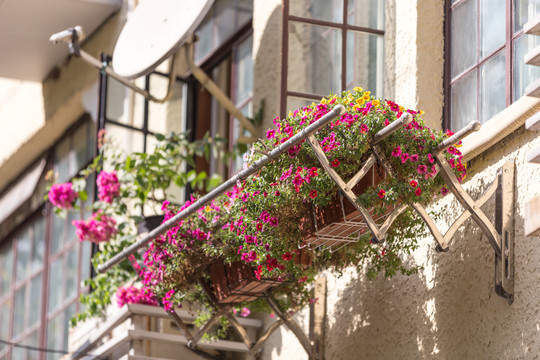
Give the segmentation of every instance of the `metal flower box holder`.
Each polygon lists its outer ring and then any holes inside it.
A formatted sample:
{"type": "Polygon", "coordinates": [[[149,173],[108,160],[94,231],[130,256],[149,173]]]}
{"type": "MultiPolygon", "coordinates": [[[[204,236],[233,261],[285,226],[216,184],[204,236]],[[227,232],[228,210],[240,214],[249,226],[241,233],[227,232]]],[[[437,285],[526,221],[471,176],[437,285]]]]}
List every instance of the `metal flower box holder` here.
{"type": "MultiPolygon", "coordinates": [[[[443,151],[461,140],[472,132],[480,129],[479,122],[473,122],[432,149],[438,172],[457,199],[466,208],[443,236],[422,205],[414,203],[412,206],[426,223],[438,244],[437,251],[446,252],[450,241],[459,226],[470,217],[477,223],[488,239],[495,252],[495,288],[498,295],[506,298],[509,304],[513,302],[514,284],[514,200],[515,166],[513,161],[506,162],[492,184],[478,200],[474,201],[461,186],[444,156],[443,151]],[[480,208],[492,195],[496,195],[495,224],[491,222],[480,208]]],[[[356,196],[351,190],[377,161],[383,166],[388,175],[392,177],[393,171],[381,153],[379,145],[386,137],[412,121],[411,114],[406,114],[382,130],[373,137],[372,154],[363,165],[356,175],[346,182],[334,171],[315,137],[314,133],[344,112],[343,106],[336,106],[333,110],[273,150],[253,165],[237,174],[184,210],[139,240],[105,263],[98,267],[98,272],[104,272],[127,257],[134,260],[133,254],[153,239],[162,234],[179,221],[189,216],[224,192],[238,181],[246,178],[253,174],[277,157],[286,153],[288,149],[307,138],[321,164],[346,197],[360,213],[363,219],[357,222],[363,227],[367,226],[372,234],[374,242],[383,243],[387,232],[395,219],[406,209],[406,205],[400,204],[384,218],[382,224],[378,225],[368,210],[356,202],[356,196]]],[[[232,315],[230,305],[214,304],[216,311],[213,317],[193,335],[188,327],[174,311],[168,313],[182,330],[188,342],[188,348],[195,349],[205,333],[209,331],[221,317],[225,316],[242,339],[246,346],[246,351],[254,355],[259,352],[264,343],[275,330],[284,324],[293,332],[311,358],[321,359],[324,355],[318,350],[322,339],[312,342],[297,323],[292,318],[291,314],[284,313],[279,309],[271,295],[267,294],[265,299],[279,319],[267,328],[255,343],[247,332],[232,315]]],[[[354,240],[351,232],[341,239],[346,244],[354,240]]]]}

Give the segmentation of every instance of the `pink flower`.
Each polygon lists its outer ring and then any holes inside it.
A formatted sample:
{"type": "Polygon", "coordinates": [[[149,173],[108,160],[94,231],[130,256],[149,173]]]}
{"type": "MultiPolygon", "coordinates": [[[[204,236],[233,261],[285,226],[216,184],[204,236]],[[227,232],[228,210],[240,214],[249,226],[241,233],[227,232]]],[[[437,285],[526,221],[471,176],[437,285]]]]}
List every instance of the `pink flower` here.
{"type": "Polygon", "coordinates": [[[102,170],[97,177],[98,195],[100,201],[108,203],[112,203],[113,199],[119,195],[120,185],[117,175],[115,171],[108,173],[102,170]]]}
{"type": "Polygon", "coordinates": [[[444,187],[442,187],[441,190],[440,189],[442,195],[444,196],[448,194],[449,190],[444,187]]]}
{"type": "Polygon", "coordinates": [[[270,217],[269,220],[269,225],[273,227],[277,227],[278,225],[278,218],[276,217],[270,217]]]}
{"type": "Polygon", "coordinates": [[[72,208],[75,200],[79,194],[72,189],[72,183],[63,183],[61,184],[54,184],[50,189],[48,194],[48,198],[52,205],[64,209],[68,209],[72,208]]]}
{"type": "Polygon", "coordinates": [[[249,316],[251,312],[249,308],[245,307],[243,307],[240,313],[240,316],[245,317],[249,316]]]}
{"type": "Polygon", "coordinates": [[[430,163],[434,163],[435,159],[433,158],[432,154],[429,153],[427,156],[428,156],[428,160],[430,163]]]}
{"type": "Polygon", "coordinates": [[[385,191],[384,189],[380,189],[378,193],[378,197],[382,199],[383,198],[385,197],[385,191]]]}
{"type": "Polygon", "coordinates": [[[267,131],[266,134],[267,139],[271,139],[275,137],[275,130],[273,129],[271,129],[267,131]]]}
{"type": "Polygon", "coordinates": [[[162,300],[164,310],[167,311],[171,311],[173,308],[173,302],[171,301],[170,300],[172,296],[173,296],[175,292],[174,289],[172,289],[168,291],[165,296],[162,300]]]}
{"type": "Polygon", "coordinates": [[[116,227],[116,221],[112,218],[100,212],[92,214],[91,219],[87,222],[80,220],[73,220],[72,223],[76,228],[76,233],[81,242],[85,240],[95,243],[105,242],[110,240],[117,232],[116,227]]]}
{"type": "Polygon", "coordinates": [[[139,289],[134,286],[127,287],[120,287],[117,289],[116,296],[118,306],[121,307],[126,304],[137,304],[158,305],[152,294],[151,290],[148,288],[139,289]]]}
{"type": "Polygon", "coordinates": [[[418,184],[416,180],[412,180],[411,179],[410,184],[412,187],[417,187],[418,184]]]}
{"type": "Polygon", "coordinates": [[[305,281],[309,278],[306,276],[304,276],[298,279],[298,283],[306,282],[305,281]]]}
{"type": "Polygon", "coordinates": [[[407,153],[402,153],[401,156],[401,161],[402,163],[406,163],[406,162],[409,158],[409,154],[407,153]]]}
{"type": "Polygon", "coordinates": [[[427,173],[427,169],[428,169],[426,165],[419,165],[417,169],[417,172],[420,174],[425,174],[427,173]]]}
{"type": "Polygon", "coordinates": [[[317,191],[318,190],[311,190],[309,194],[310,198],[312,199],[316,198],[318,194],[317,191]]]}
{"type": "Polygon", "coordinates": [[[392,156],[397,157],[401,155],[401,148],[402,147],[398,146],[393,150],[392,155],[392,156]]]}
{"type": "Polygon", "coordinates": [[[335,168],[336,168],[340,165],[340,161],[338,159],[334,159],[331,163],[331,166],[335,168]]]}
{"type": "Polygon", "coordinates": [[[362,124],[360,127],[360,129],[361,133],[365,133],[369,131],[369,127],[365,124],[362,124]]]}
{"type": "Polygon", "coordinates": [[[415,162],[419,160],[419,156],[418,154],[414,154],[412,155],[411,155],[409,159],[411,160],[409,161],[415,162]]]}

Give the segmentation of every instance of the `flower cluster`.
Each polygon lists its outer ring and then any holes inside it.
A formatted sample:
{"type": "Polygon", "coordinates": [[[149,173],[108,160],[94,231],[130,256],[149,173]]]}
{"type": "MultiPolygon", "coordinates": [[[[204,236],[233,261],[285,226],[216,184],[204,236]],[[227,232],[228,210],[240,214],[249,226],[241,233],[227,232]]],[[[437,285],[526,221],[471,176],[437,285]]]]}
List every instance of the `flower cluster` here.
{"type": "Polygon", "coordinates": [[[93,214],[91,218],[87,221],[79,220],[73,220],[72,223],[76,228],[76,234],[81,241],[89,241],[95,243],[107,242],[117,233],[116,222],[113,218],[100,212],[98,212],[93,214]]]}
{"type": "Polygon", "coordinates": [[[69,209],[73,207],[73,204],[78,196],[78,193],[73,190],[72,183],[61,183],[52,185],[48,193],[48,198],[52,205],[62,209],[69,209]]]}
{"type": "Polygon", "coordinates": [[[116,298],[118,306],[121,307],[127,304],[139,304],[154,305],[158,305],[152,294],[150,289],[146,288],[140,289],[134,286],[130,286],[128,287],[119,287],[116,293],[116,298]]]}
{"type": "Polygon", "coordinates": [[[120,188],[120,184],[117,176],[116,171],[110,172],[101,171],[97,177],[98,195],[100,201],[108,203],[112,203],[113,199],[119,195],[120,188]]]}

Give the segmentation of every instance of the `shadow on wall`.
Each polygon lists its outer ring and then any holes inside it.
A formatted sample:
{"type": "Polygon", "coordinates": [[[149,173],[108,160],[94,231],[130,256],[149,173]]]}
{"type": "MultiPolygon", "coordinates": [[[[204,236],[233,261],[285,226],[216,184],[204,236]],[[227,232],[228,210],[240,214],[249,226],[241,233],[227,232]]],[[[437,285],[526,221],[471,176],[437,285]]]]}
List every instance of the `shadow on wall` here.
{"type": "MultiPolygon", "coordinates": [[[[346,283],[342,292],[331,290],[337,280],[328,284],[328,298],[340,298],[335,304],[329,306],[326,333],[326,359],[351,359],[351,354],[355,354],[355,359],[516,359],[532,358],[540,354],[540,300],[540,250],[534,244],[536,239],[524,237],[521,204],[527,190],[527,182],[539,181],[528,174],[520,173],[520,164],[524,163],[525,152],[513,153],[516,146],[502,147],[488,159],[507,159],[513,156],[522,156],[517,161],[517,185],[515,223],[515,303],[509,306],[506,300],[496,295],[494,288],[494,251],[476,223],[469,218],[451,240],[449,253],[434,253],[435,242],[431,236],[423,239],[417,252],[425,269],[417,275],[396,277],[371,281],[360,275],[346,283]]],[[[469,193],[476,200],[488,187],[495,178],[495,174],[505,160],[489,160],[479,159],[479,168],[485,169],[470,180],[474,187],[469,193]]],[[[450,225],[464,210],[451,195],[439,202],[438,206],[444,210],[443,222],[450,225]]],[[[482,208],[488,217],[493,221],[495,203],[492,198],[482,208]]],[[[534,139],[534,135],[529,135],[528,143],[534,139]]]]}

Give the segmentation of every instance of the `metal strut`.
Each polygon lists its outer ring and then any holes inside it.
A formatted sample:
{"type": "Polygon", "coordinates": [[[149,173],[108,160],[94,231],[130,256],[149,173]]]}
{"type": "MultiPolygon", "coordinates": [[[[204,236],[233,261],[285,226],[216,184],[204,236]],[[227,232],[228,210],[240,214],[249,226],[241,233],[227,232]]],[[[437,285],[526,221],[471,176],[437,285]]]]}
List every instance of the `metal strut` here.
{"type": "MultiPolygon", "coordinates": [[[[495,253],[495,288],[498,295],[506,298],[509,304],[513,303],[514,283],[514,206],[515,171],[514,161],[507,162],[499,172],[495,180],[478,200],[474,201],[460,184],[443,153],[447,149],[460,141],[471,133],[480,129],[480,123],[475,121],[431,149],[436,162],[436,171],[443,179],[450,190],[465,209],[443,236],[421,203],[415,203],[411,206],[425,222],[438,244],[436,249],[440,252],[448,252],[448,245],[458,228],[470,217],[475,221],[486,236],[495,253]],[[495,223],[492,223],[480,208],[494,195],[496,196],[495,223]]],[[[368,172],[376,162],[380,163],[388,175],[393,176],[395,172],[380,150],[379,144],[389,135],[412,121],[411,115],[407,113],[375,135],[372,147],[372,154],[357,173],[346,183],[331,166],[324,152],[313,134],[308,136],[308,140],[322,166],[346,197],[355,207],[363,219],[348,219],[343,212],[344,223],[333,229],[330,235],[323,233],[317,234],[318,247],[327,246],[331,251],[336,241],[344,242],[344,246],[351,242],[359,241],[353,237],[358,235],[360,230],[366,227],[372,232],[372,242],[379,243],[383,242],[392,223],[407,207],[403,204],[398,205],[389,215],[382,224],[378,225],[366,208],[356,202],[357,198],[352,189],[368,172]]]]}

